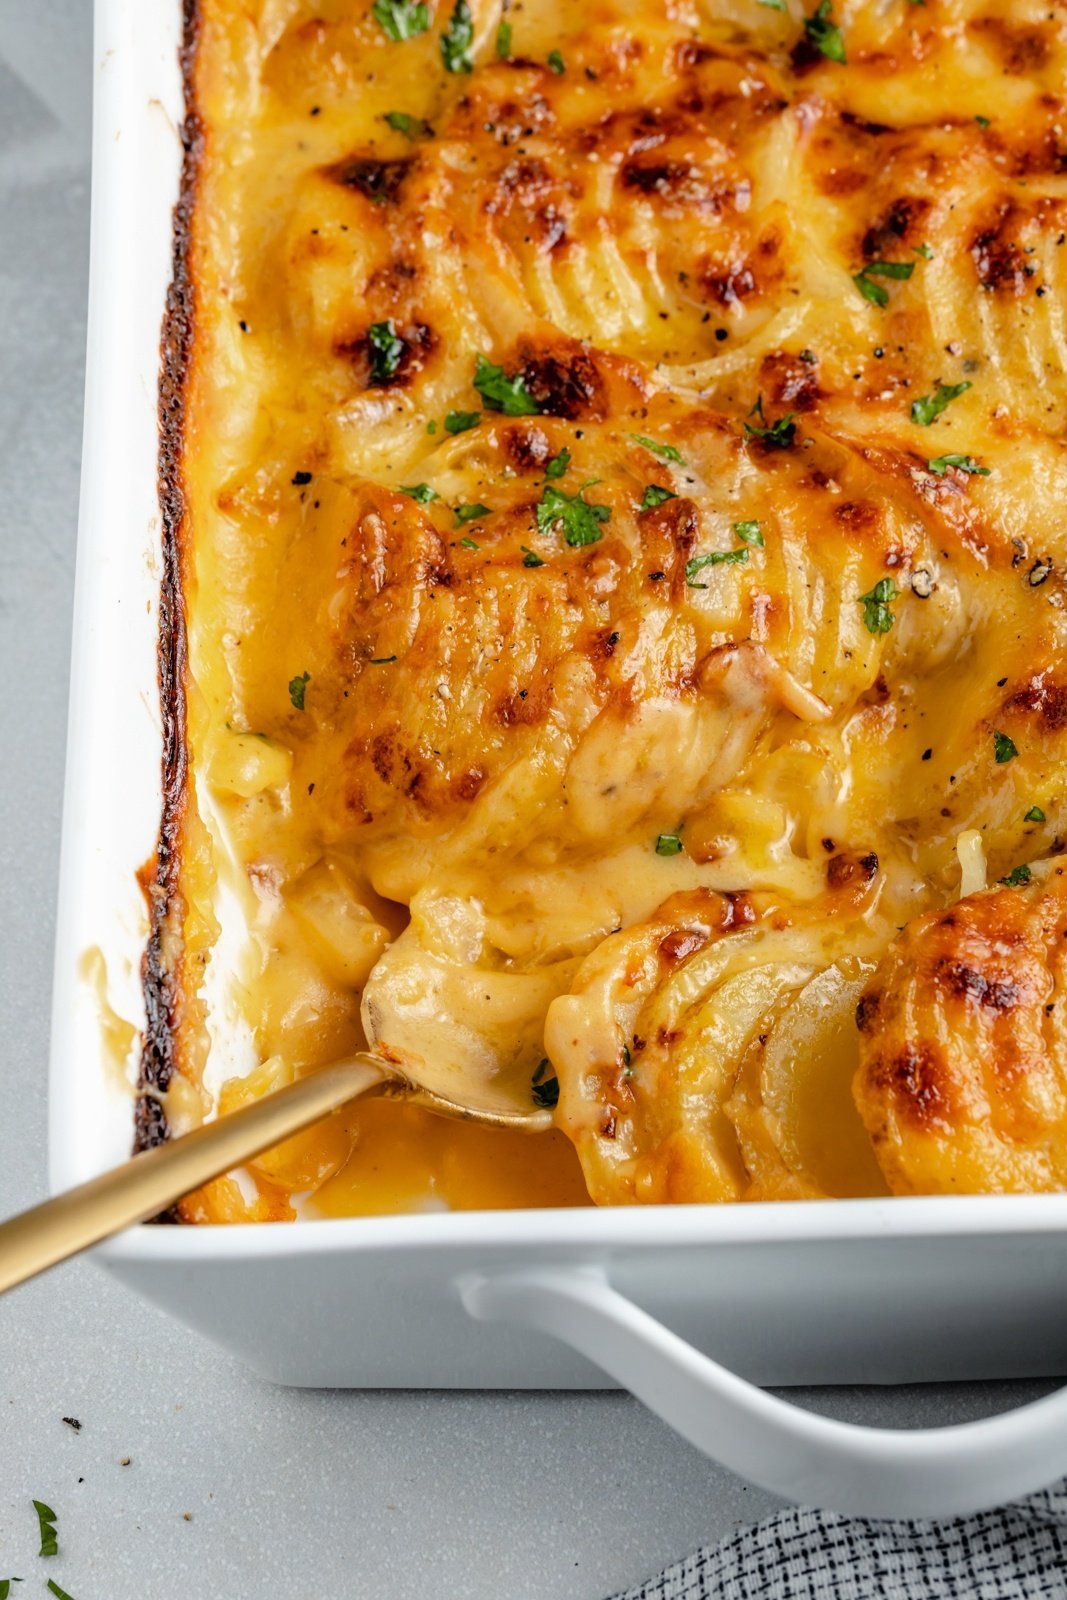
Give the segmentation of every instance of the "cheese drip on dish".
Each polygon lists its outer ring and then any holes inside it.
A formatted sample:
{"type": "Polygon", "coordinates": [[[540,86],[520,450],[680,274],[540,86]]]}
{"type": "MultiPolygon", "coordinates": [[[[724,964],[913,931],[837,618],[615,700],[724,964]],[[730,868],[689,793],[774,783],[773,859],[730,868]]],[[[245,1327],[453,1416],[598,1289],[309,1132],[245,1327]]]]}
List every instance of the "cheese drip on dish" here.
{"type": "MultiPolygon", "coordinates": [[[[1026,864],[1061,849],[1067,685],[1064,651],[1067,198],[1060,127],[1067,41],[1061,20],[1014,0],[891,8],[855,0],[816,15],[739,0],[524,0],[522,5],[199,0],[188,79],[199,139],[185,262],[193,289],[192,341],[183,386],[181,581],[189,649],[184,744],[191,759],[163,959],[173,1052],[142,1088],[180,1128],[368,1042],[403,1062],[431,1053],[529,1075],[532,1099],[559,1096],[560,1131],[526,1140],[443,1125],[398,1104],[358,1107],[186,1202],[184,1215],[204,1222],[428,1207],[784,1198],[937,1187],[931,1162],[886,1153],[913,1126],[881,1105],[878,1072],[853,1017],[870,984],[906,986],[911,1048],[940,1026],[941,991],[908,966],[909,935],[959,898],[1013,927],[1026,864]]],[[[979,1147],[956,1184],[998,1189],[1006,1167],[979,1147]]],[[[1058,1034],[1046,1033],[1043,1073],[1064,1079],[1058,1034]]]]}

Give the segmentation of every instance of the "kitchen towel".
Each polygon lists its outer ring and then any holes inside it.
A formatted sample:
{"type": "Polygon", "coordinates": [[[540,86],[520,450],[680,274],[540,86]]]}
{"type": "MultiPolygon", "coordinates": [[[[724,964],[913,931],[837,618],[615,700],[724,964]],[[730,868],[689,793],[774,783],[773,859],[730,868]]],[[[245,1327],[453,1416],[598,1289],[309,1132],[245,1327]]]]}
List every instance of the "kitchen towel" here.
{"type": "Polygon", "coordinates": [[[681,1561],[613,1600],[1067,1600],[1067,1482],[1022,1501],[987,1513],[946,1521],[877,1521],[803,1508],[787,1509],[681,1561]]]}

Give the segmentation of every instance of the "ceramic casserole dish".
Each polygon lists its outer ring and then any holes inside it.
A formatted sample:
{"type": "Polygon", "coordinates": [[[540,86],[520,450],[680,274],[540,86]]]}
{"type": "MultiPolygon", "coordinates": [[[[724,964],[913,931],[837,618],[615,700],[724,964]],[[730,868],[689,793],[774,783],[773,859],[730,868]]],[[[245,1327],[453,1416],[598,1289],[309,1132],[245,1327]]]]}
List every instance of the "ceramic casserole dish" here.
{"type": "MultiPolygon", "coordinates": [[[[1054,1375],[1067,1371],[1067,1195],[1004,1198],[907,1199],[417,1215],[211,1227],[139,1227],[96,1252],[110,1274],[279,1384],[346,1387],[587,1388],[624,1384],[701,1448],[745,1476],[788,1497],[871,1515],[941,1515],[972,1510],[1041,1486],[1067,1469],[1067,1393],[1002,1418],[919,1434],[858,1429],[818,1418],[764,1394],[758,1385],[907,1382],[1054,1375]]],[[[95,1174],[129,1154],[130,1087],[112,1064],[118,1019],[144,1016],[139,976],[146,916],[135,873],[153,852],[160,807],[160,742],[156,658],[161,561],[156,475],[160,326],[172,270],[172,219],[182,163],[181,0],[97,0],[88,370],[51,1070],[51,1184],[58,1191],[95,1174]]]]}

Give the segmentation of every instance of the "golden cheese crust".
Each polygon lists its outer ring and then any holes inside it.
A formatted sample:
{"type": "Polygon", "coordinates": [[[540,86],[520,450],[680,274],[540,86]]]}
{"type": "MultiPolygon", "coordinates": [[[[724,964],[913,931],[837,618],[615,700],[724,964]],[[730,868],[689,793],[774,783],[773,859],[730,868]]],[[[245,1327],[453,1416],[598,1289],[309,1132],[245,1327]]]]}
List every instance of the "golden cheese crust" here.
{"type": "Polygon", "coordinates": [[[1067,1188],[1067,1036],[1062,1015],[1067,971],[1067,872],[1058,867],[1023,888],[998,888],[917,919],[895,943],[860,1000],[856,1016],[862,1045],[855,1095],[881,1169],[894,1193],[1042,1192],[1067,1188]]]}
{"type": "MultiPolygon", "coordinates": [[[[209,1041],[198,1005],[220,878],[248,928],[235,1008],[253,1053],[303,1072],[364,1040],[402,1059],[438,1052],[552,1080],[595,1201],[759,1198],[933,1187],[1046,1187],[1061,1180],[1053,1157],[1006,1158],[998,1101],[955,1169],[943,1134],[909,1124],[892,1064],[910,1045],[892,995],[927,991],[916,963],[960,890],[956,840],[974,834],[994,879],[1062,848],[1067,717],[1066,456],[1067,12],[1032,0],[851,0],[774,8],[748,0],[327,0],[200,0],[190,87],[201,145],[187,263],[196,298],[184,431],[182,563],[190,665],[187,741],[193,758],[181,890],[187,914],[178,1067],[194,1096],[171,1107],[176,1122],[212,1103],[209,1041]],[[846,1017],[900,927],[883,975],[885,1034],[864,1034],[858,1113],[847,1093],[862,1041],[846,1017]],[[752,928],[728,923],[735,905],[754,907],[752,928]]],[[[955,1029],[950,1082],[978,1081],[971,1050],[1023,1048],[1027,1005],[997,1013],[939,989],[922,1003],[955,1029]]],[[[963,903],[993,943],[1037,900],[1006,890],[963,903]]],[[[361,1160],[358,1128],[319,1185],[344,1210],[343,1175],[361,1160]]],[[[423,1197],[442,1181],[439,1149],[423,1170],[423,1197]]]]}

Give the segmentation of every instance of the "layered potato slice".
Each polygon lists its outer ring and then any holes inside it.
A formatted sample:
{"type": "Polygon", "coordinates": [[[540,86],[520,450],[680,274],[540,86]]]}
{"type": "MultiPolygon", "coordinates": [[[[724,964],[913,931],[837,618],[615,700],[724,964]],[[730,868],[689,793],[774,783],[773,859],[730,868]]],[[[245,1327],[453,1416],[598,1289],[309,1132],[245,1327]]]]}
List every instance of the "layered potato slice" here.
{"type": "Polygon", "coordinates": [[[805,903],[766,893],[680,892],[668,898],[650,918],[603,942],[580,968],[569,994],[550,1006],[545,1031],[546,1048],[560,1076],[560,1121],[577,1146],[590,1192],[598,1203],[701,1202],[878,1191],[879,1181],[848,1093],[857,1055],[851,1021],[858,993],[873,969],[871,958],[886,936],[876,905],[881,887],[877,858],[838,853],[827,859],[824,890],[805,903]]]}
{"type": "Polygon", "coordinates": [[[855,1080],[855,1099],[885,1178],[894,1193],[1047,1192],[1067,1188],[1067,869],[1053,860],[1017,886],[1000,886],[916,919],[897,940],[860,998],[857,1014],[861,1062],[855,1080]]]}

